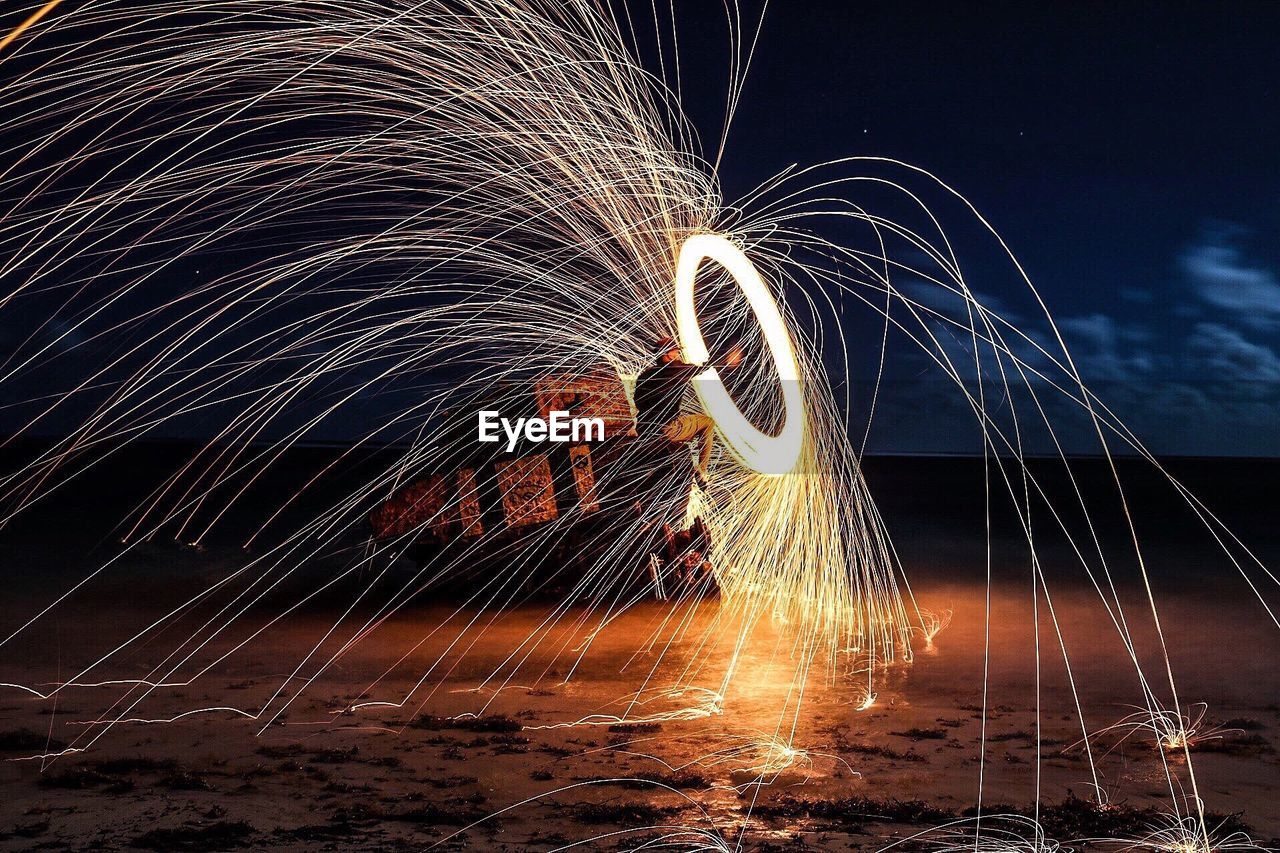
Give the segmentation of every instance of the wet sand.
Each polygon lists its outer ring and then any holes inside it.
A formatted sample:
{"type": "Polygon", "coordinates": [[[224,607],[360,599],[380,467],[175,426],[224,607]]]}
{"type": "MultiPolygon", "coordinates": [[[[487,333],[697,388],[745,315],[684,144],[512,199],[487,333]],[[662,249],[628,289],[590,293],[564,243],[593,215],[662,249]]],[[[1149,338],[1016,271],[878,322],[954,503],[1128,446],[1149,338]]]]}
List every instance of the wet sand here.
{"type": "MultiPolygon", "coordinates": [[[[324,639],[369,577],[361,574],[297,611],[189,685],[157,689],[125,716],[164,720],[192,710],[225,706],[256,712],[283,685],[271,713],[293,700],[271,725],[226,711],[188,715],[170,723],[121,723],[96,739],[87,751],[44,761],[12,760],[83,744],[103,729],[88,725],[133,692],[121,685],[66,690],[50,701],[0,689],[0,847],[7,849],[424,849],[460,832],[443,849],[545,850],[594,838],[589,848],[632,847],[676,827],[719,833],[732,844],[744,826],[743,848],[871,849],[967,814],[981,797],[988,811],[1031,811],[1039,784],[1042,824],[1056,840],[1101,836],[1135,837],[1172,806],[1165,766],[1183,792],[1192,784],[1184,758],[1154,749],[1151,733],[1095,736],[1094,761],[1109,809],[1084,806],[1094,780],[1081,740],[1077,698],[1089,731],[1097,733],[1145,703],[1137,671],[1105,609],[1063,543],[1041,533],[1036,542],[1077,687],[1071,691],[1047,601],[1039,597],[1039,681],[1030,566],[1018,533],[997,517],[991,570],[990,659],[986,657],[984,506],[980,460],[870,459],[865,468],[921,607],[955,612],[934,649],[875,672],[876,704],[860,711],[867,677],[853,655],[811,668],[792,736],[797,663],[786,626],[762,625],[719,698],[735,631],[703,649],[696,644],[719,605],[706,605],[682,640],[646,647],[667,608],[644,604],[598,632],[576,668],[573,663],[595,623],[561,623],[525,658],[508,659],[545,617],[545,607],[523,606],[481,632],[474,628],[428,673],[462,626],[444,605],[421,602],[400,611],[304,687],[303,681],[349,637],[377,593],[324,639]],[[772,737],[796,750],[775,753],[768,785],[751,785],[772,737]],[[342,713],[359,700],[405,703],[342,713]],[[552,728],[594,715],[602,725],[552,728]],[[663,697],[672,684],[694,689],[663,697]],[[626,701],[644,687],[644,705],[626,701]]],[[[1178,690],[1188,714],[1207,704],[1201,734],[1219,725],[1234,730],[1193,749],[1194,780],[1207,810],[1264,842],[1280,835],[1280,677],[1274,667],[1280,631],[1191,516],[1126,466],[1178,690]]],[[[223,577],[246,559],[235,544],[259,517],[251,503],[220,544],[204,552],[170,546],[141,547],[0,650],[0,681],[39,686],[69,678],[164,611],[223,577]]],[[[188,450],[145,448],[0,533],[6,563],[0,622],[5,636],[68,586],[117,552],[115,523],[147,493],[148,476],[188,450]]],[[[1271,566],[1280,563],[1280,543],[1271,531],[1275,462],[1184,461],[1179,472],[1271,566]]],[[[1114,566],[1136,653],[1156,698],[1171,703],[1164,661],[1133,565],[1117,557],[1114,566]]],[[[93,673],[94,678],[143,677],[214,613],[212,601],[93,673]]],[[[268,608],[212,641],[180,673],[219,658],[265,618],[333,574],[343,555],[324,566],[306,565],[268,608]]],[[[1096,461],[1083,463],[1107,555],[1124,555],[1127,542],[1096,461]]],[[[330,458],[321,454],[279,477],[291,486],[330,458]]],[[[698,838],[686,832],[669,849],[691,849],[698,838]]]]}
{"type": "MultiPolygon", "coordinates": [[[[720,688],[730,656],[728,642],[697,653],[694,647],[718,605],[705,605],[686,636],[668,646],[637,650],[668,611],[656,604],[637,607],[598,632],[576,668],[570,669],[593,624],[553,629],[520,664],[505,661],[540,625],[544,610],[528,607],[505,615],[482,632],[473,627],[416,690],[412,686],[460,633],[461,621],[439,606],[402,611],[307,685],[288,674],[334,623],[332,612],[298,613],[190,685],[158,689],[126,716],[163,720],[195,709],[228,706],[255,712],[280,686],[295,699],[272,725],[224,710],[195,714],[166,723],[120,723],[85,751],[48,761],[0,761],[0,843],[8,848],[295,849],[421,849],[451,837],[444,849],[547,849],[596,837],[595,847],[632,846],[680,826],[719,832],[732,843],[743,826],[748,850],[789,843],[817,849],[870,849],[953,818],[976,804],[983,737],[985,598],[981,583],[917,582],[919,604],[955,614],[931,651],[876,671],[874,706],[860,711],[866,673],[827,676],[821,664],[811,669],[790,752],[763,785],[752,785],[767,736],[786,738],[792,720],[780,711],[798,687],[786,627],[764,626],[742,654],[721,702],[708,697],[720,688]],[[357,700],[405,703],[342,713],[357,700]],[[600,725],[558,726],[595,715],[600,725]],[[660,694],[675,683],[690,689],[677,696],[660,694]],[[642,705],[626,701],[647,683],[642,705]]],[[[1046,602],[1040,600],[1040,681],[1028,581],[999,581],[992,594],[982,799],[990,810],[1030,810],[1038,785],[1049,825],[1090,835],[1128,829],[1171,807],[1165,768],[1185,791],[1192,783],[1183,756],[1154,749],[1151,734],[1097,736],[1093,744],[1098,777],[1112,804],[1111,817],[1077,821],[1071,796],[1088,797],[1093,776],[1083,747],[1075,697],[1092,732],[1118,721],[1143,702],[1137,673],[1093,592],[1076,586],[1051,598],[1076,680],[1073,695],[1046,602]]],[[[1280,836],[1279,677],[1272,663],[1280,634],[1255,600],[1181,593],[1163,598],[1161,613],[1182,702],[1208,704],[1201,732],[1220,724],[1237,730],[1193,749],[1195,780],[1206,807],[1263,840],[1280,836]]],[[[81,744],[101,727],[86,726],[130,690],[116,685],[68,690],[45,702],[9,689],[0,694],[0,754],[7,760],[81,744]]],[[[72,608],[9,652],[3,680],[30,684],[57,681],[78,665],[86,637],[108,643],[144,618],[144,609],[72,608]]],[[[1168,701],[1167,677],[1140,589],[1123,593],[1136,650],[1155,695],[1168,701]]],[[[175,626],[108,669],[116,677],[147,672],[189,632],[175,626]]],[[[341,631],[321,645],[319,660],[346,639],[341,631]]]]}

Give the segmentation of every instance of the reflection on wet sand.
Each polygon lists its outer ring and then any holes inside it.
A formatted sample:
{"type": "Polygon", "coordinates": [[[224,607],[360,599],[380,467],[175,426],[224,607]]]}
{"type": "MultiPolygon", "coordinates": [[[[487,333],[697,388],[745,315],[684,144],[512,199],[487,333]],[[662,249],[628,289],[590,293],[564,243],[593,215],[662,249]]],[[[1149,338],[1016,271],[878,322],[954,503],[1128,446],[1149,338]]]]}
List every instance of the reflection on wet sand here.
{"type": "MultiPolygon", "coordinates": [[[[296,696],[300,677],[281,689],[293,704],[259,736],[260,722],[223,709],[181,717],[168,724],[118,724],[87,753],[0,765],[5,793],[0,832],[77,846],[108,838],[161,846],[238,843],[287,847],[323,840],[345,847],[416,847],[466,828],[457,843],[536,850],[627,828],[603,845],[631,846],[676,825],[690,833],[683,843],[745,823],[752,843],[798,835],[813,847],[873,846],[972,813],[980,760],[986,812],[1029,812],[1039,785],[1045,830],[1120,837],[1154,821],[1170,801],[1165,766],[1184,785],[1185,761],[1148,732],[1105,731],[1142,704],[1136,671],[1110,625],[1098,623],[1096,597],[1074,589],[1052,599],[1085,721],[1082,728],[1056,636],[1042,603],[1038,680],[1030,593],[1009,583],[993,590],[987,657],[984,589],[978,585],[935,585],[918,591],[923,605],[953,613],[949,627],[934,637],[935,654],[876,669],[873,704],[868,707],[866,662],[850,653],[835,670],[800,665],[788,627],[761,623],[744,643],[706,644],[705,622],[730,618],[706,601],[674,632],[666,606],[638,606],[603,626],[545,628],[541,609],[529,607],[486,621],[436,607],[403,612],[351,649],[296,696]],[[1099,811],[1084,802],[1092,780],[1081,733],[1087,732],[1110,809],[1099,811]],[[542,639],[516,659],[510,651],[534,634],[542,639]],[[983,662],[989,673],[984,711],[983,662]]],[[[1209,812],[1238,813],[1223,830],[1248,826],[1255,839],[1280,834],[1270,794],[1280,783],[1272,742],[1280,720],[1265,628],[1241,603],[1218,602],[1213,616],[1242,626],[1231,633],[1183,630],[1169,640],[1184,702],[1205,702],[1201,731],[1217,728],[1220,736],[1195,744],[1197,780],[1209,812]]],[[[256,710],[277,691],[301,648],[311,648],[333,623],[317,613],[291,622],[190,685],[156,690],[131,717],[162,721],[197,708],[256,710]]],[[[117,685],[69,690],[46,702],[6,696],[0,740],[6,758],[56,751],[75,744],[89,721],[103,718],[124,689],[117,685]]],[[[1183,594],[1164,603],[1164,619],[1190,625],[1202,618],[1204,601],[1183,594]]],[[[1156,652],[1153,636],[1136,617],[1131,623],[1138,659],[1156,652]]],[[[148,645],[129,663],[143,671],[160,652],[148,645]]],[[[29,682],[56,682],[58,671],[22,672],[29,682]]],[[[93,613],[67,623],[92,632],[93,613]]],[[[121,615],[97,616],[105,633],[121,615]]]]}

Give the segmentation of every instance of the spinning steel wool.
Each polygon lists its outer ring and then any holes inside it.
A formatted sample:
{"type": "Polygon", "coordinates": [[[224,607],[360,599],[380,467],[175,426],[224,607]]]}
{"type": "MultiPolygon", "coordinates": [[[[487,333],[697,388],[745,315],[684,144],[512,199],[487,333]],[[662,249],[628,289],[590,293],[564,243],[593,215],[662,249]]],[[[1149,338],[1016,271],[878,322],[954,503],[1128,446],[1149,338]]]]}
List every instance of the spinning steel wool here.
{"type": "MultiPolygon", "coordinates": [[[[333,715],[421,712],[482,635],[500,632],[502,613],[553,597],[527,636],[508,640],[500,664],[478,678],[479,717],[505,688],[571,683],[599,640],[662,579],[644,574],[667,506],[705,528],[710,575],[666,576],[660,614],[632,643],[641,671],[614,708],[532,729],[731,720],[743,696],[771,704],[776,730],[728,735],[726,747],[680,767],[732,768],[754,780],[727,786],[745,796],[828,753],[793,742],[806,694],[817,683],[841,685],[856,713],[873,708],[885,674],[912,661],[914,634],[930,653],[953,615],[917,607],[860,467],[861,436],[851,435],[843,307],[860,306],[889,334],[906,337],[948,377],[979,428],[990,486],[1008,493],[1033,556],[1035,529],[1065,534],[1136,669],[1145,709],[1120,724],[1185,754],[1185,780],[1165,763],[1174,824],[1151,835],[1159,849],[1209,849],[1189,751],[1193,737],[1167,741],[1170,721],[1186,721],[1167,656],[1149,682],[1094,528],[1072,529],[1065,510],[1089,511],[1075,484],[1061,513],[1023,457],[1029,427],[1058,439],[1048,401],[1065,401],[1089,423],[1104,457],[1116,446],[1151,457],[1084,383],[1040,298],[1009,254],[1019,284],[1043,312],[1051,335],[1025,334],[977,298],[927,197],[958,205],[1005,252],[1004,243],[958,194],[923,171],[891,160],[860,157],[782,173],[739,201],[726,201],[669,79],[647,71],[625,9],[583,0],[178,0],[144,4],[99,0],[56,11],[50,2],[0,43],[5,124],[29,143],[0,156],[0,309],[26,320],[32,333],[0,365],[0,381],[26,398],[22,433],[70,422],[64,436],[3,477],[3,523],[18,525],[38,504],[127,445],[159,436],[202,436],[201,445],[127,516],[121,551],[0,637],[9,647],[94,587],[143,542],[167,538],[202,546],[247,502],[258,520],[243,563],[50,684],[7,684],[22,695],[50,701],[76,690],[115,688],[103,711],[85,716],[68,746],[39,755],[43,762],[91,748],[119,727],[213,714],[269,727],[357,647],[377,643],[388,670],[333,715]],[[581,503],[567,507],[552,494],[553,467],[528,447],[459,440],[454,424],[483,410],[524,412],[531,388],[563,389],[593,374],[631,388],[666,336],[699,371],[681,406],[714,419],[717,435],[707,477],[696,482],[686,448],[659,464],[628,416],[572,457],[581,503]],[[332,625],[278,661],[280,685],[254,705],[222,699],[175,716],[147,710],[163,693],[192,686],[260,647],[306,608],[337,590],[351,590],[332,625]],[[324,469],[267,508],[254,496],[291,449],[334,433],[358,435],[343,457],[386,446],[374,472],[331,499],[324,469]],[[410,642],[387,631],[393,619],[444,588],[464,589],[458,608],[410,642]],[[412,482],[427,483],[395,514],[439,497],[424,518],[384,517],[386,535],[350,549],[351,531],[412,482]],[[858,191],[887,192],[919,212],[918,224],[894,221],[851,200],[858,191]],[[447,518],[457,532],[405,575],[393,566],[447,518]],[[747,355],[732,374],[713,365],[713,354],[736,343],[747,355]],[[407,666],[416,669],[407,690],[384,690],[384,679],[407,666]],[[340,549],[348,559],[323,578],[310,569],[340,549]],[[824,222],[858,235],[840,243],[816,235],[824,222]],[[506,502],[507,518],[488,519],[485,500],[506,502]],[[139,669],[137,649],[167,649],[139,669]],[[592,545],[566,558],[568,540],[592,545]]],[[[1055,849],[1031,818],[985,832],[982,818],[936,835],[943,849],[1055,849]]],[[[1071,672],[1047,577],[1032,558],[1036,661],[1056,643],[1071,672]]],[[[1275,579],[1188,492],[1170,478],[1252,585],[1275,579]]],[[[731,849],[715,831],[667,826],[650,847],[731,849]]],[[[726,133],[749,61],[738,8],[726,133]]],[[[1085,712],[1074,698],[1090,788],[1102,798],[1085,712]]],[[[1147,617],[1161,630],[1149,584],[1147,617]]]]}

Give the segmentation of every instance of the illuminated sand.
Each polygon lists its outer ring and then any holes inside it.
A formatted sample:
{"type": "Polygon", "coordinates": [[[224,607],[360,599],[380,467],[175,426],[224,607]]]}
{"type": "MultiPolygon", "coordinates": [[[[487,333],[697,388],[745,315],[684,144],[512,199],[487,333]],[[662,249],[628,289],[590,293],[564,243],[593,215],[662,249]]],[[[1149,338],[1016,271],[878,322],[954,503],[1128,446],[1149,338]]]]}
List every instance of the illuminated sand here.
{"type": "MultiPolygon", "coordinates": [[[[67,560],[71,580],[104,574],[67,608],[7,592],[4,675],[16,715],[6,741],[19,754],[93,745],[88,754],[4,766],[47,781],[8,803],[49,797],[111,840],[161,848],[333,844],[387,847],[403,827],[408,847],[478,821],[467,840],[503,825],[512,845],[526,848],[533,832],[580,840],[626,823],[713,832],[839,831],[870,847],[892,827],[864,816],[892,810],[902,832],[941,822],[979,796],[1025,808],[1035,780],[1050,803],[1093,784],[1129,810],[1203,792],[1208,810],[1235,809],[1250,799],[1231,788],[1268,761],[1270,720],[1233,706],[1228,686],[1270,699],[1274,686],[1241,670],[1243,659],[1269,660],[1260,612],[1205,607],[1205,595],[1164,603],[1169,649],[1136,629],[1148,694],[1091,596],[1078,602],[1059,585],[1069,565],[1038,575],[1059,509],[1074,510],[1078,489],[1043,507],[1023,465],[1029,426],[1060,450],[1060,414],[1046,394],[1086,421],[1090,454],[1146,450],[1086,386],[1044,301],[1011,253],[1004,274],[966,282],[969,255],[947,235],[974,231],[1004,258],[1009,248],[979,211],[934,175],[895,160],[862,156],[785,170],[739,200],[722,198],[716,172],[745,75],[749,29],[737,28],[723,136],[704,153],[665,76],[645,67],[637,35],[592,3],[467,1],[459,15],[418,15],[420,3],[176,3],[97,2],[50,22],[12,87],[23,141],[7,164],[3,305],[33,303],[34,328],[76,345],[64,352],[36,333],[7,360],[21,430],[57,438],[7,471],[4,520],[26,522],[49,492],[80,491],[95,513],[122,511],[109,548],[67,560]],[[359,633],[360,583],[332,589],[312,558],[348,550],[344,573],[373,586],[407,538],[371,553],[362,523],[402,480],[439,467],[433,412],[467,407],[458,397],[601,369],[632,377],[675,322],[688,357],[693,278],[679,246],[715,234],[740,247],[766,280],[754,287],[738,254],[700,286],[708,329],[747,330],[744,395],[699,394],[728,440],[704,513],[732,615],[782,616],[779,634],[689,631],[709,644],[695,654],[681,639],[644,651],[654,611],[641,609],[601,631],[569,687],[560,684],[584,636],[554,627],[529,659],[520,655],[541,614],[524,609],[435,662],[451,631],[434,634],[442,613],[408,605],[339,659],[337,644],[359,633]],[[904,667],[915,641],[892,550],[857,455],[872,434],[841,387],[875,361],[846,342],[846,306],[883,328],[874,410],[893,336],[902,333],[974,416],[987,491],[1010,492],[1032,564],[1000,572],[1025,579],[996,585],[991,679],[987,679],[978,591],[916,583],[924,606],[956,608],[956,626],[938,640],[941,655],[904,667]],[[241,612],[133,635],[153,617],[128,608],[220,592],[198,582],[195,558],[151,551],[152,567],[115,559],[119,545],[160,539],[210,547],[236,511],[248,513],[252,570],[229,585],[289,575],[298,582],[275,630],[192,683],[143,689],[91,679],[183,678],[187,643],[215,659],[249,629],[241,612]],[[1177,756],[1096,741],[1103,776],[1069,743],[1127,718],[1140,699],[1163,710],[1176,694],[1246,735],[1184,791],[1177,756]],[[338,421],[348,450],[389,442],[395,457],[284,526],[277,514],[315,497],[310,478],[289,478],[284,504],[247,497],[276,461],[338,421]],[[118,503],[74,475],[126,442],[188,432],[209,440],[161,475],[152,498],[118,503]],[[786,414],[779,437],[808,437],[779,463],[794,479],[768,478],[758,450],[780,377],[786,414]],[[1033,637],[1016,602],[1030,599],[1051,583],[1060,619],[1033,637]],[[1065,631],[1081,689],[1068,697],[1050,636],[1065,631]],[[618,775],[666,773],[686,794],[596,781],[618,775]],[[898,665],[872,687],[856,670],[863,650],[898,665]],[[818,666],[854,644],[847,685],[818,666]],[[1181,644],[1207,631],[1224,645],[1194,660],[1181,644]],[[634,805],[575,808],[573,799],[609,796],[634,805]],[[836,222],[855,231],[832,243],[820,233],[836,222]],[[919,795],[930,802],[902,810],[887,798],[919,795]],[[777,797],[805,778],[805,803],[777,797]],[[622,715],[651,727],[609,732],[622,715]],[[481,681],[512,686],[496,696],[473,690],[481,681]],[[460,761],[481,769],[461,779],[447,770],[460,761]],[[39,701],[63,677],[81,683],[39,701]],[[364,409],[382,394],[403,408],[364,409]],[[558,805],[525,801],[555,788],[558,805]],[[1215,764],[1249,759],[1248,774],[1215,764]],[[782,314],[759,310],[769,291],[782,314]]],[[[1127,500],[1102,509],[1080,502],[1071,544],[1089,544],[1097,523],[1132,518],[1127,500]]],[[[65,813],[37,811],[14,818],[14,845],[65,830],[65,813]]],[[[585,585],[635,570],[618,552],[585,585]]],[[[1134,529],[1118,546],[1148,576],[1134,529]]],[[[78,524],[52,513],[58,542],[78,524]]],[[[982,518],[967,525],[968,543],[992,527],[982,518]]],[[[1202,535],[1223,536],[1196,508],[1202,535]]],[[[533,580],[512,560],[513,584],[533,580]]]]}
{"type": "MultiPolygon", "coordinates": [[[[886,839],[941,822],[807,817],[794,800],[835,803],[859,795],[888,810],[891,799],[919,800],[944,811],[960,811],[974,804],[981,728],[983,603],[981,586],[932,587],[924,603],[955,608],[954,624],[937,639],[937,653],[889,670],[872,709],[856,710],[861,681],[810,685],[790,756],[773,755],[770,786],[751,785],[778,722],[779,693],[791,685],[786,655],[761,636],[741,665],[720,715],[703,694],[655,698],[630,710],[632,719],[683,708],[686,717],[650,725],[553,727],[593,715],[620,715],[654,653],[633,656],[635,638],[661,611],[640,607],[597,636],[596,653],[568,685],[546,657],[529,661],[498,696],[471,691],[532,628],[533,609],[511,614],[479,640],[419,707],[334,715],[386,667],[387,650],[412,645],[444,612],[427,608],[400,615],[375,642],[360,646],[305,693],[280,725],[255,738],[255,723],[222,713],[191,717],[168,725],[120,726],[88,754],[67,756],[41,769],[39,762],[4,762],[0,826],[7,843],[122,844],[159,827],[227,834],[255,847],[417,848],[540,793],[548,795],[477,825],[464,836],[471,848],[547,849],[626,826],[735,827],[751,808],[747,847],[796,834],[819,849],[878,848],[886,839]],[[634,781],[601,783],[619,777],[659,779],[683,794],[634,781]],[[483,720],[441,720],[482,709],[483,720]]],[[[1206,701],[1213,720],[1249,720],[1249,747],[1197,754],[1196,772],[1211,811],[1240,812],[1259,840],[1280,835],[1280,816],[1272,803],[1280,772],[1270,745],[1280,727],[1280,678],[1272,664],[1267,631],[1245,627],[1233,633],[1187,632],[1170,645],[1187,701],[1206,701]]],[[[1026,807],[1035,788],[1035,701],[1028,598],[1022,589],[1002,584],[994,594],[985,802],[1026,807]]],[[[1096,603],[1082,593],[1060,594],[1056,602],[1090,727],[1096,730],[1126,715],[1140,695],[1115,642],[1096,621],[1096,603]]],[[[282,676],[274,654],[308,641],[317,624],[307,618],[234,668],[146,704],[147,715],[161,717],[204,705],[251,706],[274,690],[282,676]]],[[[1080,737],[1060,664],[1047,654],[1042,683],[1042,774],[1046,802],[1087,792],[1089,773],[1079,749],[1065,749],[1080,737]]],[[[1168,795],[1156,752],[1135,737],[1098,762],[1113,803],[1128,808],[1163,807],[1168,795]]],[[[0,731],[30,730],[69,742],[86,711],[103,703],[103,691],[77,690],[61,698],[52,717],[48,704],[5,696],[0,731]]],[[[400,695],[416,676],[412,659],[367,698],[400,695]]],[[[1180,596],[1167,602],[1168,619],[1193,618],[1205,597],[1180,596]]],[[[650,684],[670,683],[684,650],[670,649],[650,684]]],[[[1261,625],[1236,604],[1214,601],[1216,618],[1261,625]]],[[[698,680],[715,687],[725,658],[713,656],[698,680]]],[[[93,631],[99,626],[67,619],[61,631],[93,631]]],[[[31,682],[57,677],[49,671],[28,673],[31,682]]]]}

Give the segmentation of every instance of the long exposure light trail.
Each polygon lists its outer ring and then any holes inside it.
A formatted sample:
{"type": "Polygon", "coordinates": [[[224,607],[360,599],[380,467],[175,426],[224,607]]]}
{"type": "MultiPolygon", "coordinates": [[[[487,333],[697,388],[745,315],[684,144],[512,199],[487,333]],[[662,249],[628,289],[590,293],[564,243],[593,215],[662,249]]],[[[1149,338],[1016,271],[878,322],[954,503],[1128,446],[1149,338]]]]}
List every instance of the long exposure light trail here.
{"type": "MultiPolygon", "coordinates": [[[[562,704],[520,732],[679,724],[700,734],[652,742],[662,766],[740,774],[699,794],[744,796],[731,828],[661,825],[645,848],[743,849],[760,791],[815,758],[870,785],[876,780],[801,731],[818,688],[838,693],[843,720],[905,713],[893,687],[923,650],[939,666],[954,611],[919,606],[861,465],[872,416],[892,391],[877,378],[865,429],[855,424],[850,363],[863,355],[845,317],[860,314],[935,368],[957,409],[971,416],[984,461],[986,568],[980,694],[975,817],[912,838],[937,850],[1058,850],[1034,817],[986,814],[991,632],[1003,619],[992,594],[992,496],[1008,499],[1030,580],[1035,712],[1034,815],[1043,799],[1041,671],[1056,654],[1066,672],[1063,714],[1084,749],[1078,772],[1096,810],[1108,805],[1093,739],[1116,731],[1152,740],[1152,772],[1167,791],[1168,819],[1128,842],[1187,853],[1246,846],[1239,833],[1214,842],[1191,748],[1223,732],[1184,710],[1142,548],[1113,454],[1124,449],[1151,466],[1197,517],[1263,606],[1278,577],[1158,461],[1086,384],[1040,294],[996,230],[954,189],[920,167],[873,156],[786,170],[740,199],[726,199],[680,103],[679,82],[649,68],[624,10],[586,0],[170,0],[154,3],[97,0],[51,18],[49,2],[3,39],[4,121],[25,143],[0,153],[0,305],[24,331],[0,365],[0,387],[27,395],[19,436],[70,423],[0,478],[0,524],[17,525],[133,444],[177,434],[201,437],[121,519],[121,547],[5,630],[0,687],[33,704],[75,693],[86,704],[64,746],[14,760],[78,756],[128,727],[222,717],[262,735],[285,723],[341,666],[372,646],[379,660],[369,680],[325,707],[325,725],[363,715],[361,730],[404,734],[421,717],[450,725],[482,719],[513,691],[568,691],[595,662],[621,660],[608,702],[562,704]],[[501,453],[458,438],[459,415],[590,399],[589,386],[624,413],[607,441],[569,458],[566,477],[540,452],[501,453]],[[1103,729],[1083,699],[1057,606],[1061,575],[1046,569],[1041,542],[1064,541],[1060,572],[1079,574],[1133,681],[1137,713],[1103,729]],[[680,411],[709,414],[722,438],[697,481],[689,448],[652,447],[636,432],[634,384],[666,337],[700,370],[680,411]],[[105,583],[158,540],[200,549],[248,509],[254,517],[236,564],[219,576],[174,579],[154,611],[114,605],[105,583]],[[65,610],[87,601],[120,622],[76,648],[69,676],[29,678],[29,644],[65,610]],[[981,234],[1031,311],[996,310],[964,275],[951,225],[981,234]],[[1109,469],[1110,503],[1086,495],[1060,438],[1063,412],[1085,423],[1109,469]],[[293,451],[327,438],[337,422],[355,437],[276,499],[260,497],[293,451]],[[261,691],[187,699],[233,665],[263,655],[275,679],[261,691]],[[1130,548],[1108,548],[1095,521],[1099,506],[1120,517],[1130,548]],[[707,362],[727,340],[747,353],[732,379],[707,362]],[[1117,567],[1133,560],[1144,594],[1138,605],[1123,601],[1117,567]],[[1033,431],[1056,450],[1039,468],[1028,463],[1033,431]],[[338,476],[356,458],[366,459],[357,483],[338,476]],[[674,764],[659,751],[708,749],[674,764]],[[1138,636],[1150,628],[1159,640],[1145,657],[1138,636]],[[432,717],[449,700],[473,705],[432,717]]],[[[733,58],[722,153],[753,43],[732,3],[733,58]]],[[[901,755],[876,743],[859,754],[901,755]]]]}
{"type": "Polygon", "coordinates": [[[689,237],[681,247],[677,264],[675,304],[677,326],[685,360],[698,366],[708,361],[709,352],[699,324],[695,299],[695,286],[698,270],[704,260],[711,259],[725,268],[743,292],[761,329],[780,384],[783,403],[783,424],[777,436],[767,435],[750,422],[733,400],[713,365],[695,377],[695,389],[704,408],[715,421],[730,447],[741,462],[759,473],[781,475],[793,470],[799,458],[804,437],[804,404],[800,386],[801,378],[789,332],[773,297],[746,255],[723,236],[707,234],[689,237]]]}
{"type": "Polygon", "coordinates": [[[0,38],[0,54],[29,29],[37,24],[60,4],[63,0],[50,0],[37,9],[28,17],[2,38],[0,38]]]}

